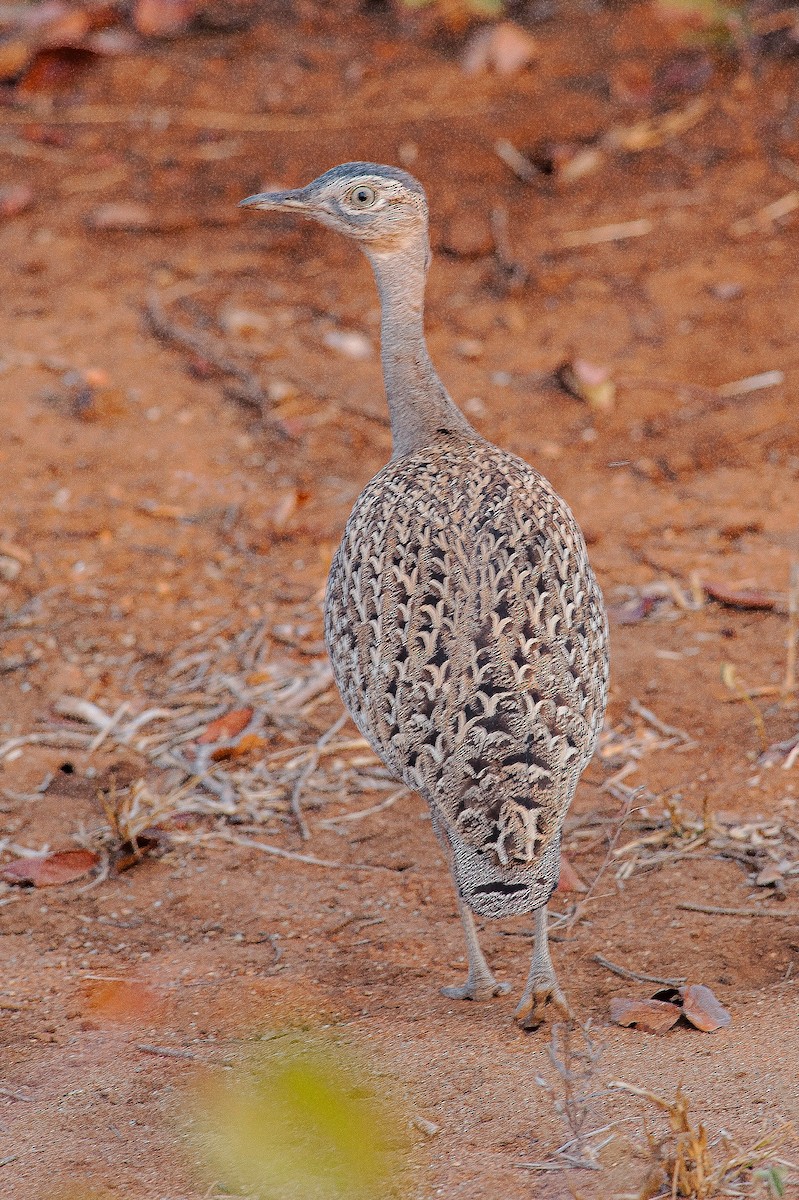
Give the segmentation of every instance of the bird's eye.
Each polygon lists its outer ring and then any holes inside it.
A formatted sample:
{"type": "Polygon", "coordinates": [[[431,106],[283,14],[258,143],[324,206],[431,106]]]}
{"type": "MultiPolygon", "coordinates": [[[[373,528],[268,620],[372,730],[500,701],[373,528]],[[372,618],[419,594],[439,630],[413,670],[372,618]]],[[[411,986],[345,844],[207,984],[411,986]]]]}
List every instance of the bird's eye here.
{"type": "Polygon", "coordinates": [[[371,207],[374,203],[376,199],[376,193],[373,188],[367,185],[357,185],[351,192],[348,198],[352,206],[356,208],[363,209],[371,207]]]}

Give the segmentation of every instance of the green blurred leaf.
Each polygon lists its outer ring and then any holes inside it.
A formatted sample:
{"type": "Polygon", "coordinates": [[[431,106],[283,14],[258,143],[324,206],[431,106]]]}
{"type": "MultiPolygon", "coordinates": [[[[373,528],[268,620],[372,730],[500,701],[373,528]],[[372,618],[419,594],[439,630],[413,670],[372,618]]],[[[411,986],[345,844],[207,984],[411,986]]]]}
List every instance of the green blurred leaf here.
{"type": "Polygon", "coordinates": [[[297,1042],[272,1042],[272,1052],[246,1069],[214,1079],[200,1094],[196,1115],[204,1150],[214,1173],[225,1182],[274,1200],[367,1200],[407,1194],[403,1179],[410,1149],[407,1115],[396,1105],[374,1094],[363,1067],[349,1051],[324,1045],[311,1037],[297,1042]]]}

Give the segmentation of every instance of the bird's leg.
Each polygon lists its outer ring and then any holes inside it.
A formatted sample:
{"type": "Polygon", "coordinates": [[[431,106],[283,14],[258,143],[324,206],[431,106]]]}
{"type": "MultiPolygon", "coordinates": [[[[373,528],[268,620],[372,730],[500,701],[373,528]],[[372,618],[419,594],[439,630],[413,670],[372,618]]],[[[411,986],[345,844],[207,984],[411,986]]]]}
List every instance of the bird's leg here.
{"type": "Polygon", "coordinates": [[[546,1008],[550,1002],[560,1010],[566,1019],[571,1019],[572,1014],[565,996],[559,986],[549,952],[548,939],[547,908],[546,905],[534,911],[535,928],[533,953],[529,975],[521,998],[513,1016],[526,1029],[535,1029],[543,1022],[546,1008]]]}
{"type": "Polygon", "coordinates": [[[468,975],[464,985],[443,987],[441,991],[443,995],[455,999],[483,1000],[507,993],[510,989],[510,984],[496,981],[479,946],[475,924],[471,911],[458,894],[458,905],[466,939],[468,959],[468,975]]]}

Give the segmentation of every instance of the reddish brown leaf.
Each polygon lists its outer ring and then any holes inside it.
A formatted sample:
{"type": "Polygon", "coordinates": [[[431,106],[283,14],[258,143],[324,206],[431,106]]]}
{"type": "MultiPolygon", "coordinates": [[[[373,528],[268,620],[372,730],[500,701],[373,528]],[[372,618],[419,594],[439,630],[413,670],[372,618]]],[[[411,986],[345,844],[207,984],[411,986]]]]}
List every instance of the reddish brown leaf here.
{"type": "Polygon", "coordinates": [[[619,997],[612,997],[610,1005],[610,1015],[613,1022],[622,1026],[636,1026],[643,1031],[659,1034],[667,1032],[678,1020],[682,1011],[677,1005],[656,1000],[638,1000],[619,997]]]}
{"type": "Polygon", "coordinates": [[[211,722],[197,739],[199,744],[207,744],[219,741],[232,739],[244,730],[253,717],[254,709],[249,707],[233,710],[211,722]]]}
{"type": "Polygon", "coordinates": [[[613,607],[610,611],[616,618],[620,625],[634,625],[645,619],[657,608],[660,597],[645,595],[640,597],[636,597],[618,606],[613,607]]]}
{"type": "Polygon", "coordinates": [[[731,1021],[731,1014],[723,1007],[709,988],[703,985],[690,984],[680,989],[683,1000],[682,1015],[695,1027],[706,1032],[712,1032],[729,1025],[731,1021]]]}
{"type": "Polygon", "coordinates": [[[73,87],[95,58],[93,52],[84,48],[68,46],[44,49],[38,52],[18,85],[22,93],[36,93],[47,91],[67,90],[73,87]]]}
{"type": "Polygon", "coordinates": [[[0,188],[0,217],[6,218],[15,216],[27,210],[32,206],[34,197],[32,189],[27,184],[8,184],[0,188]]]}
{"type": "Polygon", "coordinates": [[[162,1006],[158,996],[150,989],[137,981],[118,980],[92,981],[87,999],[89,1009],[97,1015],[113,1021],[152,1022],[162,1006]]]}
{"type": "Polygon", "coordinates": [[[77,849],[60,851],[44,855],[22,858],[3,867],[0,876],[5,881],[12,884],[23,884],[37,887],[58,886],[80,878],[93,869],[99,861],[99,856],[91,851],[77,849]]]}
{"type": "Polygon", "coordinates": [[[121,844],[110,856],[110,862],[113,870],[120,873],[137,865],[147,856],[157,852],[163,852],[171,848],[172,844],[166,832],[156,826],[145,829],[138,833],[134,841],[127,841],[121,844]]]}
{"type": "Polygon", "coordinates": [[[253,752],[262,750],[267,744],[267,739],[256,733],[245,734],[236,744],[230,746],[220,747],[212,752],[211,756],[214,761],[222,761],[245,756],[253,752]]]}
{"type": "Polygon", "coordinates": [[[561,857],[559,881],[555,891],[562,892],[572,892],[585,893],[589,890],[586,885],[566,857],[562,855],[561,857]]]}
{"type": "Polygon", "coordinates": [[[14,79],[20,75],[31,60],[35,51],[29,42],[17,39],[13,39],[0,44],[0,80],[6,81],[14,79]]]}
{"type": "Polygon", "coordinates": [[[754,589],[746,589],[736,590],[724,584],[708,581],[703,581],[702,586],[708,597],[727,607],[749,610],[772,611],[776,605],[776,598],[762,591],[754,589]]]}
{"type": "Polygon", "coordinates": [[[647,105],[652,101],[654,94],[654,87],[652,70],[649,64],[623,59],[610,74],[610,85],[613,96],[624,104],[635,106],[647,105]]]}
{"type": "Polygon", "coordinates": [[[198,7],[198,0],[137,0],[133,12],[133,24],[139,33],[148,37],[169,37],[177,35],[185,31],[195,17],[198,7]]]}

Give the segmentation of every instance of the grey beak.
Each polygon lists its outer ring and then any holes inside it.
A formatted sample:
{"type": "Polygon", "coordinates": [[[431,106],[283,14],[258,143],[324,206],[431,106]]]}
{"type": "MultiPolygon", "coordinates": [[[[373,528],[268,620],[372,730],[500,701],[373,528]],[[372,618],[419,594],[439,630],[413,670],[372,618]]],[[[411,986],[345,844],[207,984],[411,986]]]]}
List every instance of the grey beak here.
{"type": "Polygon", "coordinates": [[[290,190],[288,191],[268,192],[252,195],[239,202],[239,207],[250,207],[265,210],[278,210],[282,209],[299,210],[306,208],[307,203],[302,190],[290,190]]]}

